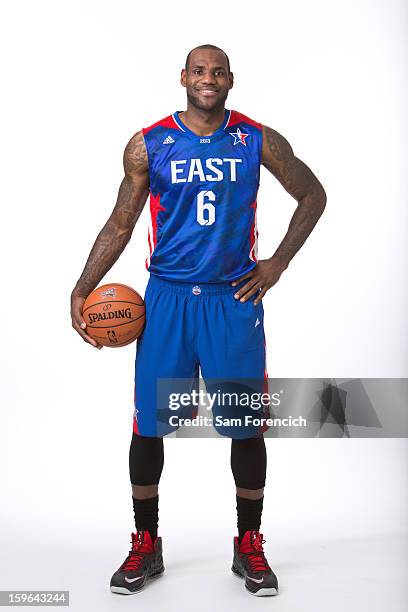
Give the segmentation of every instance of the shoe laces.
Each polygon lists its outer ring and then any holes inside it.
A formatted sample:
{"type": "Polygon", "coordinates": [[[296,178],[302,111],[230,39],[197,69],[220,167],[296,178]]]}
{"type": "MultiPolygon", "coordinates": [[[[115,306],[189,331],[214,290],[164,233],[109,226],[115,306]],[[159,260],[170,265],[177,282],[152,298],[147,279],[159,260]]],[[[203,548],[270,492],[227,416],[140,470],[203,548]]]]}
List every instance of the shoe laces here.
{"type": "Polygon", "coordinates": [[[131,534],[132,540],[131,539],[132,548],[129,552],[129,554],[125,561],[122,565],[121,570],[124,571],[136,571],[139,567],[142,561],[144,555],[146,551],[143,549],[144,541],[143,532],[138,532],[135,534],[133,533],[131,534]]]}
{"type": "Polygon", "coordinates": [[[262,544],[266,542],[263,538],[263,534],[261,534],[257,531],[251,531],[251,547],[245,548],[241,551],[241,554],[245,554],[247,556],[248,560],[251,570],[255,572],[266,571],[271,571],[270,567],[265,557],[262,544]]]}

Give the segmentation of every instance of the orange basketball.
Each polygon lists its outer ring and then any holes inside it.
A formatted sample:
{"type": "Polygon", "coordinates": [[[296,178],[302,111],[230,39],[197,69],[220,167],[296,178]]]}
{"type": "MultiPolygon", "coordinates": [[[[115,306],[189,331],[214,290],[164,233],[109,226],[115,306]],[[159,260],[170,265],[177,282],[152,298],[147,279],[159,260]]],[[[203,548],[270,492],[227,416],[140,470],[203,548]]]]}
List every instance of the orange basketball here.
{"type": "Polygon", "coordinates": [[[114,283],[103,285],[95,289],[86,299],[83,306],[83,315],[86,325],[86,333],[102,345],[112,347],[122,347],[136,340],[142,333],[145,321],[145,304],[140,295],[132,288],[123,284],[114,283]]]}

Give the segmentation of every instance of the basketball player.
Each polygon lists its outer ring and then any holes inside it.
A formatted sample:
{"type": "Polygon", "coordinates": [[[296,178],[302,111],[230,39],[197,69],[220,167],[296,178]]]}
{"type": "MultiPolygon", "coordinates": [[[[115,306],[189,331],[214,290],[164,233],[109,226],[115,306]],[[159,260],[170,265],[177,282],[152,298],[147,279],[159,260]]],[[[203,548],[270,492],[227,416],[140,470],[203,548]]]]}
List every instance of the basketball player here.
{"type": "MultiPolygon", "coordinates": [[[[158,416],[156,382],[158,378],[196,379],[200,366],[203,378],[247,378],[263,380],[266,373],[262,297],[274,285],[311,232],[325,208],[326,198],[323,187],[309,168],[295,156],[289,143],[278,132],[236,111],[225,109],[225,102],[234,80],[227,55],[218,47],[206,44],[189,51],[180,81],[187,93],[187,111],[177,111],[135,134],[124,151],[124,176],[113,212],[96,239],[82,274],[72,293],[72,325],[84,340],[97,348],[101,348],[87,333],[81,310],[84,301],[123,252],[149,195],[151,220],[148,238],[149,254],[146,263],[150,276],[145,295],[146,327],[138,341],[135,368],[135,411],[129,461],[136,532],[131,535],[132,547],[126,559],[111,578],[111,592],[126,594],[138,592],[150,577],[160,575],[164,570],[161,539],[158,535],[158,486],[163,466],[163,436],[176,428],[158,416]],[[258,261],[256,211],[261,164],[269,170],[298,203],[285,236],[275,252],[269,259],[258,261]]],[[[236,486],[237,534],[233,543],[233,572],[243,578],[247,591],[255,595],[272,595],[278,593],[278,581],[265,556],[260,529],[266,471],[266,451],[262,428],[236,434],[220,429],[220,434],[231,436],[231,467],[236,486]]]]}

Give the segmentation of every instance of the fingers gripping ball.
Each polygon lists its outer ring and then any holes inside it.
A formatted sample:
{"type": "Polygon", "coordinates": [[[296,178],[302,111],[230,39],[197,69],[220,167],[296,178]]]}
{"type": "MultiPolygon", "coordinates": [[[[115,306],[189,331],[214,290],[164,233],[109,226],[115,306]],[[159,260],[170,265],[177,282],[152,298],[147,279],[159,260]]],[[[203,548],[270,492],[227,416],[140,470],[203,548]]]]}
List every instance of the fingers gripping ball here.
{"type": "Polygon", "coordinates": [[[83,306],[83,315],[86,325],[86,331],[92,338],[102,345],[112,347],[121,347],[131,343],[141,335],[145,322],[145,305],[141,296],[133,289],[126,285],[116,283],[103,285],[95,289],[86,299],[83,306]]]}

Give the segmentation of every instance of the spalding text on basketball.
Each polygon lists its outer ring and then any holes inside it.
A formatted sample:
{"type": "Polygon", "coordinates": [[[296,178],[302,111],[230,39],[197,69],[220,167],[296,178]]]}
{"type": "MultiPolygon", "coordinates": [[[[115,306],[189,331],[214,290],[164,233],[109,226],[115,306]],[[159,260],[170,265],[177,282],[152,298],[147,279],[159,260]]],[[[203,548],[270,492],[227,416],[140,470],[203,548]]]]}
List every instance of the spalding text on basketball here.
{"type": "Polygon", "coordinates": [[[98,321],[102,321],[109,320],[117,318],[126,318],[131,319],[132,317],[131,308],[124,308],[126,309],[121,309],[113,311],[96,313],[89,313],[88,316],[91,323],[98,321]]]}

